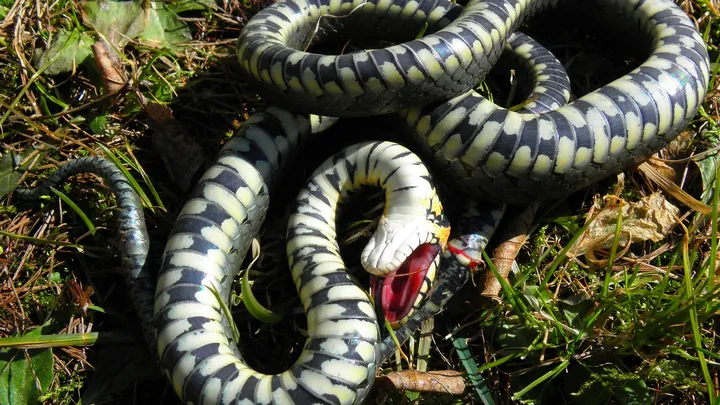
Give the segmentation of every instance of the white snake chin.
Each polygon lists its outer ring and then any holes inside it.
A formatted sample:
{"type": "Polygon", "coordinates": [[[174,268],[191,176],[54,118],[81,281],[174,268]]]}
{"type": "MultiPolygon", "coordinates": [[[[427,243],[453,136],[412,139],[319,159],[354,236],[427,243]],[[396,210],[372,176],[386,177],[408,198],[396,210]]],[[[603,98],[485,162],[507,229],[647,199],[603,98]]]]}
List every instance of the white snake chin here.
{"type": "Polygon", "coordinates": [[[378,276],[387,276],[395,272],[422,243],[429,242],[429,240],[421,240],[424,235],[431,235],[428,230],[438,226],[425,220],[417,219],[410,221],[390,220],[384,216],[379,219],[377,228],[361,254],[361,264],[368,273],[378,276]]]}

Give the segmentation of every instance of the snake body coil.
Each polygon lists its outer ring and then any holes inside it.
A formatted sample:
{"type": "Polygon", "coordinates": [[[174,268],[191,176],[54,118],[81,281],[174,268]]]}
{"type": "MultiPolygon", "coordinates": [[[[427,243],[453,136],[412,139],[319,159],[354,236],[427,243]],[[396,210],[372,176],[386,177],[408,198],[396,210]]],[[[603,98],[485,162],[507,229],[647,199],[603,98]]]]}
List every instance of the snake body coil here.
{"type": "MultiPolygon", "coordinates": [[[[245,137],[236,136],[227,144],[214,164],[206,173],[178,218],[167,245],[157,288],[155,325],[158,332],[158,352],[176,390],[186,401],[194,403],[313,403],[317,402],[350,404],[365,396],[373,380],[379,348],[379,332],[374,310],[366,294],[353,283],[345,269],[336,240],[333,211],[342,194],[364,185],[381,185],[386,191],[387,207],[382,220],[393,230],[389,233],[375,232],[378,243],[369,243],[365,261],[376,263],[376,258],[409,256],[420,244],[445,245],[448,236],[447,225],[428,173],[417,157],[401,146],[387,142],[375,142],[352,147],[335,156],[318,169],[307,186],[300,193],[288,227],[288,256],[292,273],[308,318],[308,339],[298,361],[290,370],[274,376],[259,374],[244,364],[234,343],[220,304],[210,288],[220,291],[224,300],[228,299],[232,277],[249,245],[248,231],[254,235],[267,207],[266,183],[271,172],[257,172],[247,162],[254,152],[268,160],[273,157],[259,153],[262,146],[280,140],[262,133],[269,123],[288,127],[305,122],[276,111],[277,115],[266,114],[264,119],[246,127],[245,137]]],[[[429,261],[437,261],[439,246],[429,261]]]]}
{"type": "Polygon", "coordinates": [[[276,3],[255,15],[244,28],[238,40],[237,55],[242,67],[264,98],[273,103],[295,111],[332,116],[361,116],[388,113],[449,98],[474,88],[500,57],[507,39],[525,19],[538,10],[553,4],[555,0],[492,0],[472,1],[464,9],[449,0],[412,0],[408,1],[366,0],[333,1],[327,0],[290,0],[276,3]],[[299,50],[311,39],[321,42],[325,39],[323,33],[313,35],[320,18],[325,18],[329,23],[342,24],[345,32],[354,33],[361,37],[395,41],[401,43],[390,47],[340,55],[320,55],[299,50]],[[418,39],[413,39],[426,27],[430,34],[418,39]],[[340,16],[344,18],[331,19],[326,16],[340,16]]]}
{"type": "Polygon", "coordinates": [[[557,110],[537,117],[520,114],[501,108],[472,91],[456,96],[475,85],[498,57],[505,38],[527,17],[539,8],[548,6],[548,2],[515,0],[471,1],[461,13],[446,2],[329,1],[289,0],[266,8],[250,21],[239,40],[238,56],[248,76],[262,96],[288,109],[338,116],[400,111],[427,156],[432,156],[449,180],[476,197],[515,203],[566,195],[648,157],[673,139],[694,115],[704,97],[709,79],[708,52],[692,21],[670,0],[600,0],[595,6],[636,23],[649,38],[650,56],[642,65],[621,78],[557,110]],[[348,16],[340,20],[361,19],[365,12],[379,16],[392,15],[400,21],[428,22],[430,29],[443,28],[429,36],[391,47],[337,56],[313,54],[293,49],[314,27],[321,14],[348,16]],[[449,97],[456,97],[430,109],[426,104],[449,97]],[[447,25],[450,15],[459,12],[459,16],[447,25]]]}
{"type": "Polygon", "coordinates": [[[417,139],[463,190],[478,197],[513,203],[532,201],[539,195],[545,198],[564,196],[645,159],[662,148],[678,134],[694,116],[705,95],[709,78],[709,62],[706,47],[690,19],[671,0],[620,1],[614,0],[599,3],[638,23],[650,39],[650,55],[645,62],[628,74],[556,110],[537,116],[522,115],[499,107],[471,91],[429,110],[416,107],[405,113],[406,123],[413,131],[417,139]]]}

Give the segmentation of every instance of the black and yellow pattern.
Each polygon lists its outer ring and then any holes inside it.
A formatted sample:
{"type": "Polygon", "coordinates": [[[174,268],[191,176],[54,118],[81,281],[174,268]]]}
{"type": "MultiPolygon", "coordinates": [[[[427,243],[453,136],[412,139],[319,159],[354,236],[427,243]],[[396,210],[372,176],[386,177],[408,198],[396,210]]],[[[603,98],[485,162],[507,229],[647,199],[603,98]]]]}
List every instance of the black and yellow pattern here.
{"type": "MultiPolygon", "coordinates": [[[[242,68],[264,98],[299,115],[274,107],[252,116],[228,142],[197,185],[178,218],[167,243],[154,297],[154,319],[144,330],[178,395],[188,404],[358,404],[366,397],[382,355],[392,348],[380,342],[375,312],[366,294],[350,281],[338,252],[334,223],[335,209],[344,192],[365,185],[381,185],[386,191],[386,209],[379,227],[362,256],[363,266],[379,276],[391,274],[421,245],[447,245],[448,228],[428,172],[415,155],[400,145],[382,141],[352,146],[321,165],[298,197],[288,230],[288,254],[294,280],[308,317],[309,336],[298,362],[284,374],[264,375],[249,368],[242,360],[214,290],[227,302],[233,279],[267,213],[271,186],[304,138],[334,122],[333,118],[306,115],[358,116],[399,112],[426,156],[432,157],[448,179],[471,195],[499,202],[521,202],[567,194],[648,157],[669,142],[693,117],[705,95],[709,79],[709,62],[706,47],[690,19],[670,0],[597,0],[598,7],[614,10],[645,30],[652,50],[647,60],[631,73],[569,104],[568,78],[555,58],[528,38],[512,32],[535,11],[555,4],[556,0],[471,0],[464,9],[446,0],[281,0],[257,14],[245,27],[238,41],[237,54],[242,68]],[[524,110],[513,112],[495,105],[471,90],[498,59],[508,40],[510,49],[537,69],[532,75],[534,92],[524,110]],[[310,39],[327,40],[339,33],[364,34],[369,23],[378,37],[401,42],[391,47],[340,55],[320,55],[303,51],[310,39]],[[348,16],[334,20],[316,32],[316,21],[325,15],[348,16]],[[427,23],[429,35],[414,39],[427,23]]],[[[130,286],[144,322],[149,324],[152,293],[143,265],[148,243],[138,199],[106,161],[89,159],[59,171],[52,182],[79,171],[99,171],[123,200],[119,222],[127,240],[123,255],[130,286]]],[[[446,256],[455,275],[478,259],[487,236],[470,231],[451,241],[446,256]]],[[[452,292],[435,290],[430,309],[439,308],[452,292]]],[[[447,285],[462,285],[458,274],[447,285]]],[[[492,211],[489,219],[494,225],[499,217],[492,211]]],[[[415,308],[425,294],[425,290],[416,297],[415,308]]],[[[24,192],[27,197],[37,198],[37,192],[24,192]]]]}
{"type": "Polygon", "coordinates": [[[507,39],[517,28],[521,22],[536,10],[550,5],[557,0],[493,0],[471,1],[465,9],[448,0],[419,0],[403,1],[375,0],[291,0],[279,2],[261,11],[249,21],[238,40],[237,55],[243,69],[265,99],[294,111],[333,116],[363,116],[387,113],[446,99],[474,88],[500,57],[507,39]],[[324,32],[316,33],[319,18],[329,16],[344,16],[336,22],[342,25],[342,33],[364,37],[370,36],[399,43],[390,47],[340,55],[321,55],[303,51],[309,39],[322,40],[324,32]],[[429,35],[415,39],[427,24],[429,35]]]}

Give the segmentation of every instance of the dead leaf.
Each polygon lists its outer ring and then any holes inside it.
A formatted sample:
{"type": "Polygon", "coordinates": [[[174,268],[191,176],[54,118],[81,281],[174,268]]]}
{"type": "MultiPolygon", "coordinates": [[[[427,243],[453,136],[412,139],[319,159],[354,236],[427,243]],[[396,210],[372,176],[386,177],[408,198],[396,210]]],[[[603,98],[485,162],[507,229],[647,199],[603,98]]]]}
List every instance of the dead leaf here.
{"type": "Polygon", "coordinates": [[[638,168],[643,175],[661,188],[666,192],[681,202],[688,207],[696,211],[706,215],[710,215],[712,210],[709,206],[696,199],[682,189],[673,181],[674,175],[674,171],[667,165],[654,159],[651,159],[640,164],[638,168]],[[669,175],[670,171],[672,171],[672,175],[669,175]]]}
{"type": "Polygon", "coordinates": [[[121,59],[114,47],[104,40],[99,40],[92,46],[95,62],[101,77],[102,77],[105,94],[113,94],[118,92],[125,86],[127,80],[121,59]]]}
{"type": "Polygon", "coordinates": [[[694,131],[682,131],[679,135],[672,140],[665,148],[664,151],[671,157],[684,156],[688,155],[693,145],[694,131]]]}
{"type": "Polygon", "coordinates": [[[175,119],[170,108],[160,104],[150,102],[138,92],[138,97],[143,108],[148,115],[155,130],[152,140],[153,148],[160,157],[170,177],[182,191],[187,191],[191,188],[193,177],[205,160],[203,151],[199,144],[191,137],[187,133],[184,126],[175,119]]]}
{"type": "Polygon", "coordinates": [[[420,372],[413,370],[405,370],[407,371],[393,372],[376,378],[376,385],[388,389],[394,389],[400,391],[407,390],[419,392],[429,392],[456,395],[460,395],[464,393],[466,385],[461,372],[454,370],[445,370],[424,372],[420,372]]]}
{"type": "Polygon", "coordinates": [[[652,157],[645,162],[660,174],[669,179],[674,181],[678,178],[676,172],[673,168],[663,161],[659,159],[652,157]]]}
{"type": "MultiPolygon", "coordinates": [[[[519,215],[503,230],[501,235],[496,236],[497,240],[501,241],[493,251],[492,261],[499,275],[507,281],[508,276],[512,269],[512,265],[525,242],[536,215],[541,205],[540,203],[533,203],[527,205],[519,215]]],[[[483,273],[480,285],[480,295],[496,302],[500,301],[499,294],[502,288],[500,283],[492,271],[488,270],[483,273]]]]}
{"type": "Polygon", "coordinates": [[[617,203],[609,204],[602,208],[584,234],[580,238],[578,243],[568,253],[572,255],[580,256],[594,250],[611,248],[613,242],[618,218],[618,209],[622,214],[622,230],[620,234],[619,246],[625,246],[629,243],[648,241],[656,242],[665,238],[676,224],[676,219],[679,214],[679,209],[666,200],[662,193],[658,192],[642,198],[636,202],[622,204],[620,208],[617,203]]]}

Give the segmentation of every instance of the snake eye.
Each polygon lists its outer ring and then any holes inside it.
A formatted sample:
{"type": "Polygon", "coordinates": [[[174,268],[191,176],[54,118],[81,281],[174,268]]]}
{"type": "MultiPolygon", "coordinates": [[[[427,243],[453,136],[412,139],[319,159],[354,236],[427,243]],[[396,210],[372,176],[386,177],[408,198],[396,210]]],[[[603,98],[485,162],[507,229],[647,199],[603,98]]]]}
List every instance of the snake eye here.
{"type": "MultiPolygon", "coordinates": [[[[382,310],[385,318],[393,327],[398,326],[403,319],[409,315],[418,296],[426,284],[425,279],[428,272],[434,264],[435,259],[441,251],[441,245],[425,243],[418,246],[396,271],[385,277],[371,276],[371,293],[377,304],[382,310]]],[[[428,281],[427,286],[431,285],[428,281]]]]}

